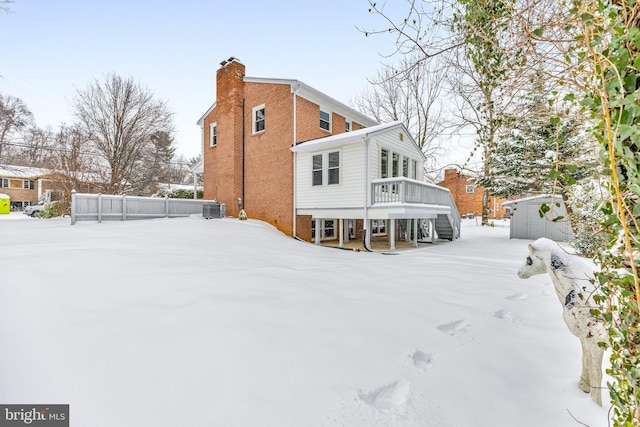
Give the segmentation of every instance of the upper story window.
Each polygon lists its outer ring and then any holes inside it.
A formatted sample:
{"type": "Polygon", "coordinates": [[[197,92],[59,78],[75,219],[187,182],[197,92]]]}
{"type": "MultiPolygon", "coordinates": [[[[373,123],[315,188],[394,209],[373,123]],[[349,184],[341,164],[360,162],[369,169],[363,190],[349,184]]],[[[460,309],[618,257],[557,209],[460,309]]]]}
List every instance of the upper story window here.
{"type": "Polygon", "coordinates": [[[323,174],[322,161],[323,155],[319,154],[313,156],[312,182],[312,186],[322,185],[323,181],[323,174]]]}
{"type": "Polygon", "coordinates": [[[9,188],[9,179],[4,178],[0,178],[0,188],[9,188]]]}
{"type": "Polygon", "coordinates": [[[388,172],[389,154],[388,150],[382,148],[381,152],[381,156],[380,163],[381,169],[380,174],[381,178],[388,178],[389,176],[388,172]]]}
{"type": "Polygon", "coordinates": [[[398,177],[399,175],[400,159],[400,155],[397,153],[392,153],[392,177],[398,177]]]}
{"type": "Polygon", "coordinates": [[[23,189],[29,189],[33,190],[34,188],[34,180],[24,180],[23,183],[23,189]]]}
{"type": "Polygon", "coordinates": [[[331,117],[330,113],[320,110],[320,128],[325,130],[327,131],[331,131],[331,117]]]}
{"type": "Polygon", "coordinates": [[[411,166],[412,164],[411,171],[411,178],[414,179],[418,179],[418,174],[417,170],[418,170],[417,166],[418,162],[415,160],[411,160],[411,166]]]}
{"type": "Polygon", "coordinates": [[[253,108],[252,111],[252,132],[257,133],[265,130],[265,105],[263,104],[253,108]]]}
{"type": "Polygon", "coordinates": [[[474,193],[474,185],[466,185],[466,193],[474,193]]]}
{"type": "Polygon", "coordinates": [[[214,124],[210,124],[210,147],[216,146],[217,144],[217,123],[212,123],[214,124]]]}
{"type": "Polygon", "coordinates": [[[339,176],[340,158],[340,154],[337,150],[336,152],[330,152],[328,155],[328,184],[330,185],[335,184],[339,184],[339,176]]]}
{"type": "Polygon", "coordinates": [[[403,157],[402,166],[402,176],[408,178],[409,176],[409,159],[405,157],[403,157]]]}
{"type": "Polygon", "coordinates": [[[345,132],[350,132],[351,130],[351,123],[350,121],[346,121],[345,124],[345,132]]]}
{"type": "Polygon", "coordinates": [[[340,151],[334,151],[312,155],[312,186],[331,185],[340,184],[340,151]]]}

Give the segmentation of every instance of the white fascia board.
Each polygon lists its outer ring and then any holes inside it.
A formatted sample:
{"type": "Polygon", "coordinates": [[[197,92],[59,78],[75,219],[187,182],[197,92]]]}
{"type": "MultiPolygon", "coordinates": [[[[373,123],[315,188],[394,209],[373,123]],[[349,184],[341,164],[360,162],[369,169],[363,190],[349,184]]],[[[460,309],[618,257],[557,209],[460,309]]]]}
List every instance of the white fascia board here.
{"type": "Polygon", "coordinates": [[[216,106],[216,102],[214,102],[211,106],[200,118],[196,123],[198,126],[203,127],[204,125],[204,119],[214,110],[216,106]]]}

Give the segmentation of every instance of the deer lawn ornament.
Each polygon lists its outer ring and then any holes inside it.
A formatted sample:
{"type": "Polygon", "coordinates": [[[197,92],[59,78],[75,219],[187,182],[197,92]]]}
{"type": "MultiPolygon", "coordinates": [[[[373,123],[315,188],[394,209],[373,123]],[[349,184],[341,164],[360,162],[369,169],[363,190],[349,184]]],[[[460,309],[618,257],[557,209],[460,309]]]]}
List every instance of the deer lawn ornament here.
{"type": "Polygon", "coordinates": [[[602,362],[604,351],[597,343],[607,341],[606,326],[603,319],[595,317],[590,313],[595,304],[592,298],[594,292],[593,277],[593,268],[587,265],[579,256],[568,254],[556,243],[546,238],[542,238],[529,245],[529,254],[524,265],[518,271],[518,276],[523,279],[540,274],[549,273],[557,295],[563,307],[563,318],[571,333],[579,338],[582,346],[582,371],[579,383],[579,388],[590,395],[597,404],[602,406],[601,396],[602,362]]]}

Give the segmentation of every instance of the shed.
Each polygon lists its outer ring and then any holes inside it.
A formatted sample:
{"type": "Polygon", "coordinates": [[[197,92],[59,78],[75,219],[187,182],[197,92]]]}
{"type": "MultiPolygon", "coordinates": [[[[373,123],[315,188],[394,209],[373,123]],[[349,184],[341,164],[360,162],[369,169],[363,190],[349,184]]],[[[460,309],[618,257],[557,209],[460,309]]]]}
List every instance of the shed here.
{"type": "Polygon", "coordinates": [[[567,211],[561,196],[539,195],[505,202],[501,205],[512,213],[510,224],[510,238],[527,239],[534,240],[543,237],[556,241],[567,241],[572,237],[573,233],[570,224],[567,220],[567,211]],[[542,218],[540,215],[540,208],[544,203],[551,209],[542,218]],[[553,218],[562,217],[562,219],[553,222],[553,218]]]}

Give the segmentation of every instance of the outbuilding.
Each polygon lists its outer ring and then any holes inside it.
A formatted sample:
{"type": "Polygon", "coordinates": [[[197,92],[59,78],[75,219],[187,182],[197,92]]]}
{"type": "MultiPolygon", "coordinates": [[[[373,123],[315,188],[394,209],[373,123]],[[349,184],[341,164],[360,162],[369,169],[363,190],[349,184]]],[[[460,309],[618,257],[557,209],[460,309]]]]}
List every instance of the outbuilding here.
{"type": "Polygon", "coordinates": [[[561,196],[539,195],[505,202],[501,205],[511,214],[510,227],[510,238],[525,239],[529,239],[534,240],[543,237],[556,241],[567,241],[571,239],[573,232],[567,217],[567,211],[561,196]],[[546,205],[550,210],[541,216],[540,212],[543,205],[546,205]]]}

